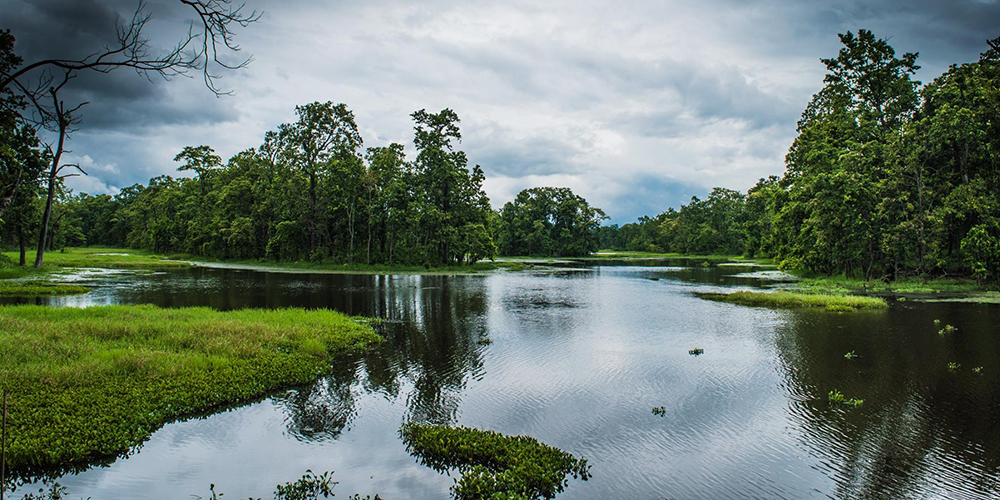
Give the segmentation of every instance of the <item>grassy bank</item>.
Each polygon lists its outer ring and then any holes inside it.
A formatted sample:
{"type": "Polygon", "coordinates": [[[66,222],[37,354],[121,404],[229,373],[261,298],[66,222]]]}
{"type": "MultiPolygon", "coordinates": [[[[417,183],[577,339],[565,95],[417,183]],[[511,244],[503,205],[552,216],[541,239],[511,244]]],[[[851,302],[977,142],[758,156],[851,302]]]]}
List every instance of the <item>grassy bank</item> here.
{"type": "Polygon", "coordinates": [[[0,282],[0,296],[40,296],[69,295],[82,294],[90,291],[87,287],[75,285],[66,285],[38,282],[40,283],[27,282],[0,282]]]}
{"type": "Polygon", "coordinates": [[[877,309],[887,307],[887,303],[883,298],[842,295],[794,293],[788,292],[760,292],[739,291],[726,294],[699,294],[700,298],[743,305],[780,308],[822,307],[832,311],[847,312],[862,309],[877,309]]]}
{"type": "MultiPolygon", "coordinates": [[[[51,271],[55,268],[78,267],[124,269],[166,270],[191,267],[189,263],[168,260],[165,256],[139,250],[96,247],[68,248],[56,251],[49,251],[45,252],[43,271],[51,271]]],[[[33,273],[31,266],[34,261],[35,252],[28,254],[28,268],[16,268],[23,269],[23,273],[33,273]]],[[[17,252],[5,252],[4,255],[15,261],[18,257],[17,252]]]]}
{"type": "Polygon", "coordinates": [[[973,280],[957,278],[940,278],[924,280],[919,278],[905,278],[887,283],[880,280],[874,280],[866,281],[862,279],[846,278],[835,276],[828,277],[804,276],[801,281],[796,283],[797,288],[808,291],[830,293],[877,293],[890,295],[899,294],[959,293],[972,293],[986,291],[983,287],[973,280]]]}
{"type": "Polygon", "coordinates": [[[8,431],[8,466],[20,473],[38,467],[66,466],[125,452],[145,440],[153,431],[171,420],[226,404],[254,398],[281,387],[309,382],[327,370],[335,354],[355,351],[382,339],[369,327],[337,312],[294,309],[221,312],[206,308],[162,309],[149,306],[112,306],[81,309],[32,306],[0,306],[0,386],[10,392],[8,431]]]}

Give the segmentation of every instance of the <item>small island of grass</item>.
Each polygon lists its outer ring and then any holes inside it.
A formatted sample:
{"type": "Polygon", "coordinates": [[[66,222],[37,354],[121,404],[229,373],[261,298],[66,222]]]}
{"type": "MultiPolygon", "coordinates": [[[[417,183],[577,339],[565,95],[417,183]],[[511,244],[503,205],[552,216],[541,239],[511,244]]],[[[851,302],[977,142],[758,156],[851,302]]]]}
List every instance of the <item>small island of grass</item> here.
{"type": "Polygon", "coordinates": [[[887,302],[883,298],[843,295],[795,293],[789,292],[764,292],[739,291],[730,293],[712,293],[698,294],[701,298],[711,300],[751,306],[782,308],[793,308],[818,307],[837,312],[849,312],[861,309],[878,309],[888,307],[887,302]]]}
{"type": "Polygon", "coordinates": [[[72,295],[81,294],[89,292],[89,288],[84,286],[64,284],[24,282],[0,282],[0,296],[30,297],[43,296],[72,295]]]}
{"type": "Polygon", "coordinates": [[[126,452],[142,442],[164,423],[226,404],[250,400],[278,388],[310,382],[328,370],[335,355],[356,351],[382,340],[371,327],[335,311],[302,309],[218,311],[206,308],[163,309],[150,306],[109,306],[80,309],[21,306],[0,306],[0,387],[9,393],[7,466],[17,474],[31,473],[34,469],[76,465],[126,452]]]}
{"type": "Polygon", "coordinates": [[[590,476],[588,462],[559,449],[544,444],[529,436],[508,436],[495,432],[463,427],[453,427],[437,425],[405,424],[400,431],[408,450],[429,467],[442,472],[456,468],[461,475],[452,488],[453,497],[460,500],[473,500],[503,498],[532,500],[553,498],[565,488],[568,476],[587,480],[590,476]]]}

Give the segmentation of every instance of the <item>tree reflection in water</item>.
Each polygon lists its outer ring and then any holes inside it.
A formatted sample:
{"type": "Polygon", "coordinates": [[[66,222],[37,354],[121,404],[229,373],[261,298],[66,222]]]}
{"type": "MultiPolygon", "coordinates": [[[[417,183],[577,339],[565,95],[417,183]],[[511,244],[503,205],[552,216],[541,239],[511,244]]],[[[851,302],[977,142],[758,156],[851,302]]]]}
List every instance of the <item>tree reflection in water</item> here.
{"type": "MultiPolygon", "coordinates": [[[[486,288],[463,286],[463,293],[448,293],[456,277],[405,277],[414,283],[413,287],[385,286],[382,294],[363,293],[356,297],[345,297],[351,304],[342,303],[338,309],[381,318],[385,321],[377,327],[387,341],[366,354],[337,360],[329,374],[310,386],[288,391],[274,399],[286,412],[288,432],[297,439],[317,441],[334,439],[350,424],[356,413],[356,402],[359,392],[380,394],[389,399],[405,398],[407,410],[405,420],[425,423],[448,424],[456,422],[462,394],[469,377],[482,375],[482,346],[476,342],[487,333],[483,316],[487,306],[486,288]]],[[[359,277],[377,282],[387,277],[359,277]]]]}
{"type": "Polygon", "coordinates": [[[776,344],[786,379],[792,417],[801,422],[801,445],[822,462],[822,468],[835,480],[837,498],[888,498],[919,497],[937,490],[937,485],[961,488],[968,497],[987,497],[999,487],[995,479],[1000,471],[1000,434],[995,430],[996,416],[1000,414],[1000,365],[988,354],[996,352],[995,313],[987,307],[924,306],[918,309],[893,308],[885,312],[834,315],[803,310],[790,315],[789,323],[777,329],[776,344]],[[864,407],[853,409],[827,403],[826,393],[835,388],[850,396],[865,399],[864,407]],[[952,359],[974,360],[975,365],[987,367],[978,374],[969,369],[952,374],[946,364],[952,359]],[[932,320],[937,319],[959,325],[959,332],[948,337],[939,336],[932,320]],[[844,335],[845,331],[880,332],[870,336],[844,335]],[[854,350],[861,356],[856,359],[844,360],[844,353],[854,350]]]}

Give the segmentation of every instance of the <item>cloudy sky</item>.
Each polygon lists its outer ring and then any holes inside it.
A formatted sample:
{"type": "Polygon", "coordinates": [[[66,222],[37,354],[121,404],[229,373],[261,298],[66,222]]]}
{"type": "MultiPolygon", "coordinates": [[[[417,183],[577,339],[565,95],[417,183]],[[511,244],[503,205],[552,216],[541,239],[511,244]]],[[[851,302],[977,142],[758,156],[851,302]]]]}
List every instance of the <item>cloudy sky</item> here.
{"type": "MultiPolygon", "coordinates": [[[[412,110],[453,108],[462,119],[462,149],[487,172],[487,192],[497,208],[526,186],[569,186],[621,223],[663,211],[717,186],[746,190],[760,177],[780,173],[799,113],[822,84],[823,67],[818,58],[836,55],[839,33],[864,27],[889,40],[898,52],[920,52],[920,80],[928,82],[952,64],[976,60],[987,39],[1000,36],[1000,4],[997,0],[759,1],[477,1],[350,0],[346,1],[247,0],[247,7],[265,12],[259,23],[237,32],[237,41],[254,60],[247,69],[226,74],[219,84],[236,95],[216,99],[198,79],[147,80],[129,71],[79,77],[66,100],[88,100],[80,130],[73,135],[70,150],[92,175],[70,180],[77,192],[109,192],[163,173],[178,175],[172,158],[185,145],[210,144],[224,157],[260,144],[264,132],[294,118],[294,105],[315,101],[345,102],[355,113],[367,147],[401,141],[412,152],[412,110]]],[[[27,61],[96,50],[113,35],[116,17],[132,17],[137,0],[1,0],[0,28],[10,28],[17,39],[16,50],[27,61]]],[[[185,34],[191,15],[177,0],[149,0],[152,45],[166,48],[185,34]]]]}

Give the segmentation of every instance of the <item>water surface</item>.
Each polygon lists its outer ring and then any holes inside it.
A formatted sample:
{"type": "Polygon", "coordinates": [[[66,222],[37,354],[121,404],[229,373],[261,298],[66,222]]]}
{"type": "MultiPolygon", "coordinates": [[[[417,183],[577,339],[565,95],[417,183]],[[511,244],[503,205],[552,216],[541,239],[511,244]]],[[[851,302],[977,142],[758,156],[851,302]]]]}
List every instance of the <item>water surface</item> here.
{"type": "Polygon", "coordinates": [[[384,317],[387,342],[372,353],[339,362],[328,376],[310,386],[279,392],[258,402],[165,426],[132,456],[60,478],[75,498],[190,498],[194,494],[206,496],[211,482],[229,498],[269,495],[275,484],[297,479],[306,470],[333,470],[339,495],[379,493],[383,498],[444,499],[453,480],[419,464],[399,440],[398,429],[406,421],[450,423],[532,436],[591,461],[593,478],[587,482],[571,481],[563,499],[762,498],[995,498],[1000,495],[1000,434],[994,429],[1000,410],[999,305],[899,302],[884,311],[840,314],[808,310],[770,310],[700,300],[693,292],[765,285],[745,268],[597,265],[578,269],[554,269],[480,276],[388,276],[268,273],[240,270],[191,269],[152,274],[86,277],[98,287],[86,296],[40,298],[31,302],[65,306],[150,303],[165,306],[332,308],[349,314],[384,317]],[[828,403],[826,394],[834,389],[866,401],[859,409],[828,403]],[[954,334],[939,336],[933,320],[958,327],[954,334]],[[700,357],[687,354],[695,347],[705,349],[700,357]],[[650,410],[663,405],[664,417],[650,410]]]}

